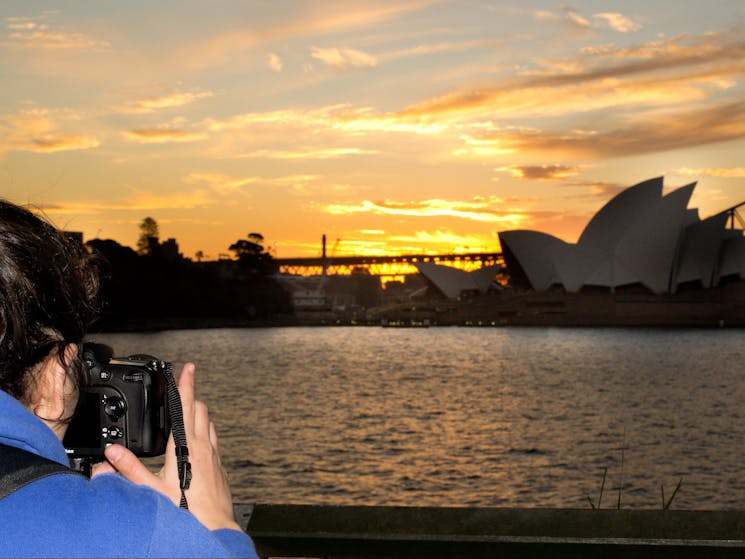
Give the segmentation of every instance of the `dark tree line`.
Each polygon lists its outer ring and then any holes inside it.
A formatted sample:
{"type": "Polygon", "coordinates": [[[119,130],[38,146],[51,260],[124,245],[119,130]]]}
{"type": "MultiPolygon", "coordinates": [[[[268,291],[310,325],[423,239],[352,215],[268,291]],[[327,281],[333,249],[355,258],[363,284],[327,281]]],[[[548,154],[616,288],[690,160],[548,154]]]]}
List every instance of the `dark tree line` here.
{"type": "Polygon", "coordinates": [[[100,257],[103,271],[102,290],[104,305],[98,328],[106,330],[119,330],[167,327],[195,327],[238,324],[269,320],[292,311],[289,296],[272,276],[277,269],[276,263],[270,252],[263,247],[263,236],[251,233],[247,239],[239,240],[230,247],[237,259],[211,262],[194,262],[179,255],[175,241],[160,242],[157,236],[157,224],[150,217],[143,221],[137,252],[112,240],[90,240],[86,244],[92,252],[100,257]]]}

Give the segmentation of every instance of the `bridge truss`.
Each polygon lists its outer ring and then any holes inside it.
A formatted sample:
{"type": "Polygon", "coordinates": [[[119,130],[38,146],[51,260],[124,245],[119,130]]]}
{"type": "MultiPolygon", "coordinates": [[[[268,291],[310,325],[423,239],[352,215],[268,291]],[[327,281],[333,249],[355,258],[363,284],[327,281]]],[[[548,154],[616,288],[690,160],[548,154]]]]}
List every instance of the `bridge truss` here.
{"type": "Polygon", "coordinates": [[[415,265],[416,263],[425,262],[451,266],[466,271],[472,271],[482,267],[497,264],[504,265],[502,254],[494,252],[483,252],[479,253],[453,254],[417,254],[393,256],[346,256],[303,258],[281,258],[277,260],[281,274],[305,276],[318,275],[349,275],[353,273],[362,273],[384,277],[397,277],[419,273],[415,265]]]}

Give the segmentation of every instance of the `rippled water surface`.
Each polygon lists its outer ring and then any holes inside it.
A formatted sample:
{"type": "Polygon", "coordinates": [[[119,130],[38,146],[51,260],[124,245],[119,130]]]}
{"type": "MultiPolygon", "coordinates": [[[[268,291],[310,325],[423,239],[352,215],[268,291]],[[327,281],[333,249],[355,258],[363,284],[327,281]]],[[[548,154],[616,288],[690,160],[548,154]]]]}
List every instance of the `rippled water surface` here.
{"type": "Polygon", "coordinates": [[[118,355],[147,352],[180,365],[188,359],[197,363],[198,397],[207,402],[218,429],[224,462],[229,470],[236,502],[284,503],[589,507],[588,497],[597,504],[606,468],[602,506],[627,508],[661,508],[661,486],[667,499],[682,479],[673,507],[692,509],[745,509],[745,330],[569,329],[547,328],[470,328],[389,329],[372,327],[326,328],[224,329],[100,335],[95,338],[113,345],[118,355]]]}

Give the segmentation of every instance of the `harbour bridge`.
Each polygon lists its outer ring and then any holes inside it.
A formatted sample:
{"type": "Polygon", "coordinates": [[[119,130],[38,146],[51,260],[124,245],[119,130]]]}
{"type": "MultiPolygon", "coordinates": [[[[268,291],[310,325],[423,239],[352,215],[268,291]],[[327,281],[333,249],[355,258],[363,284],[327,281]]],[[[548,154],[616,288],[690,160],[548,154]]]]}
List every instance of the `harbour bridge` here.
{"type": "Polygon", "coordinates": [[[426,262],[451,266],[466,271],[471,271],[486,266],[497,264],[503,264],[502,252],[477,252],[473,253],[439,254],[414,254],[390,256],[338,256],[328,257],[324,255],[317,257],[278,258],[277,262],[281,274],[306,276],[315,275],[349,275],[353,273],[362,273],[385,277],[403,276],[418,273],[415,263],[426,262]]]}

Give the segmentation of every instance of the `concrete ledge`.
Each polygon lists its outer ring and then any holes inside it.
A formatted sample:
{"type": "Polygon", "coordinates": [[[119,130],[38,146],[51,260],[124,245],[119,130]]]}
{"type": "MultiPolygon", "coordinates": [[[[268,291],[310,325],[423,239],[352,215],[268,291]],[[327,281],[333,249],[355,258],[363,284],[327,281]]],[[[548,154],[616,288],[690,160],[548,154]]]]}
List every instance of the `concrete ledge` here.
{"type": "Polygon", "coordinates": [[[376,507],[288,505],[236,505],[236,516],[252,537],[262,557],[389,558],[399,557],[464,558],[500,557],[511,558],[594,558],[694,558],[745,557],[745,511],[697,511],[530,509],[471,508],[461,507],[376,507]]]}

